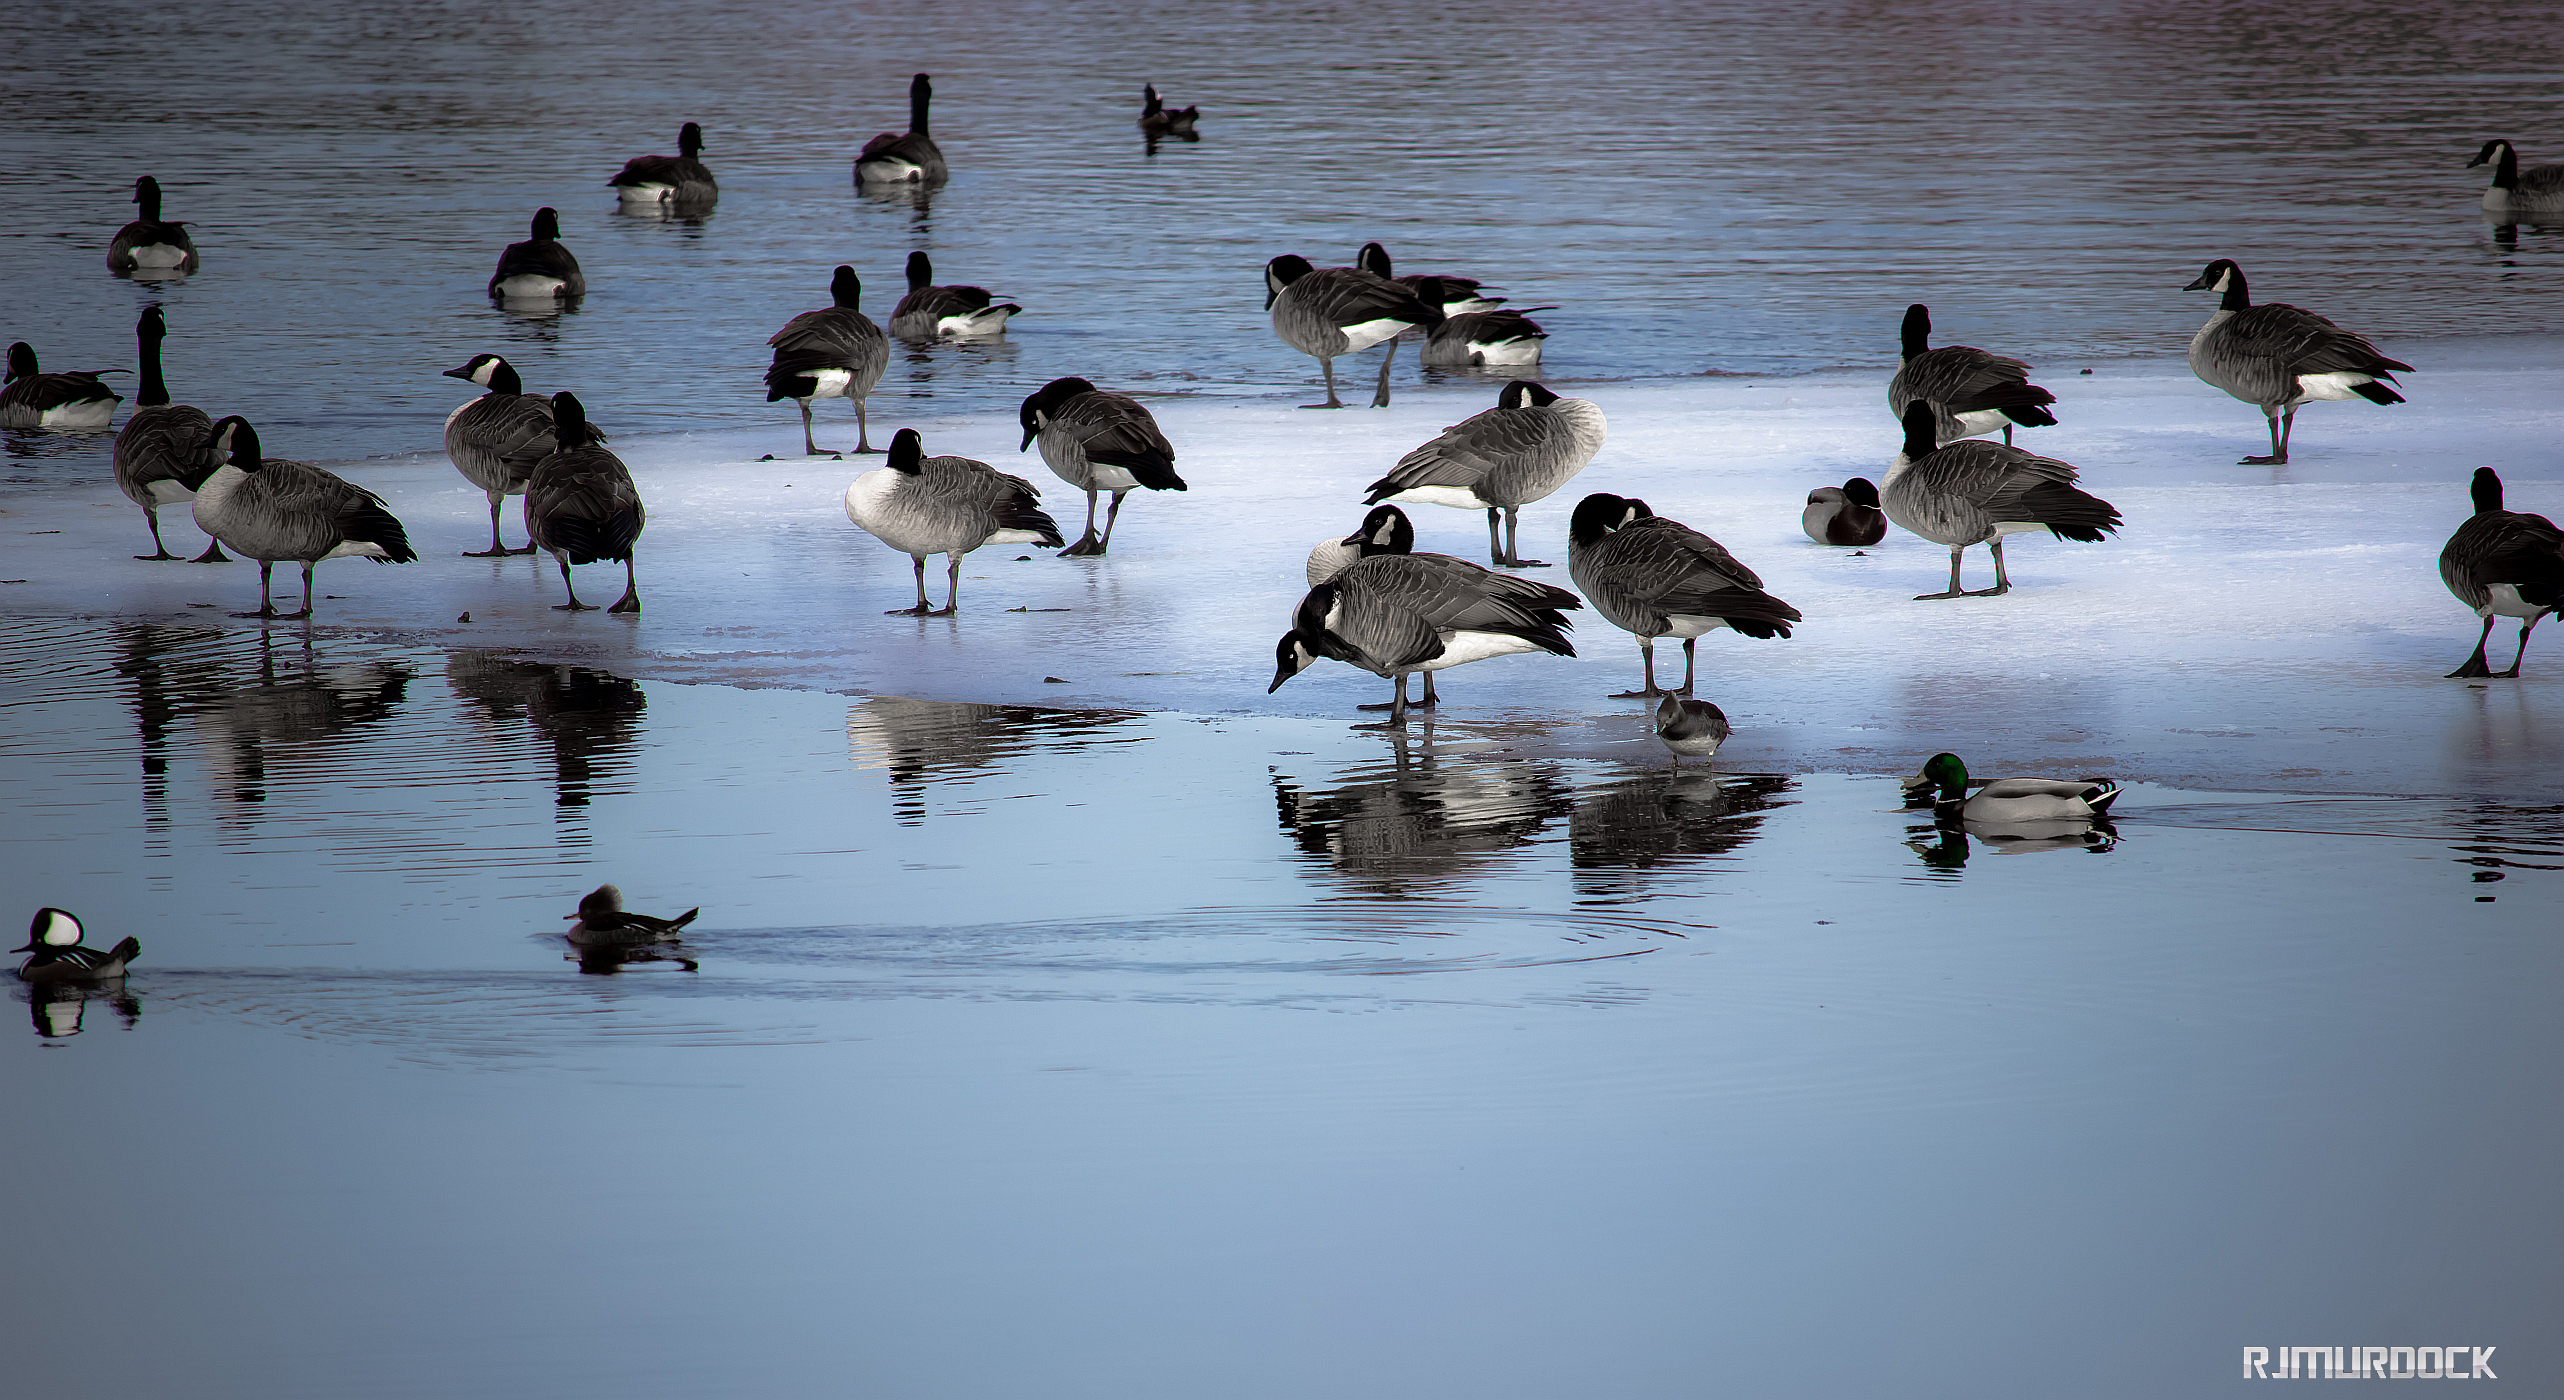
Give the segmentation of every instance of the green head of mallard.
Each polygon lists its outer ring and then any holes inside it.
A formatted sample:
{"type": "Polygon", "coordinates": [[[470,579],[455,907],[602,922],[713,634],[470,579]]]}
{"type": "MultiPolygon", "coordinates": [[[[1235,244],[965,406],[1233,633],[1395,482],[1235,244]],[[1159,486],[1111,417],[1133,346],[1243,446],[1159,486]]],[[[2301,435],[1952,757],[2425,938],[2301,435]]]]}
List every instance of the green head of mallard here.
{"type": "Polygon", "coordinates": [[[1902,781],[1909,799],[1921,799],[1928,793],[1936,803],[1954,803],[1964,799],[1969,776],[1963,762],[1954,754],[1942,751],[1928,759],[1917,774],[1902,781]]]}

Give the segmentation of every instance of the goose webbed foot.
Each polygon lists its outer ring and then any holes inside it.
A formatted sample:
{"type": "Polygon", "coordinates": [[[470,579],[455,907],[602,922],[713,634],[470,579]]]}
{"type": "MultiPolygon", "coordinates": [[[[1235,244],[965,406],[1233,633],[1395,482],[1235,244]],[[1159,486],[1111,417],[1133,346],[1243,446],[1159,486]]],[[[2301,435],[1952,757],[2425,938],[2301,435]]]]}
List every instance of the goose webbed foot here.
{"type": "Polygon", "coordinates": [[[495,546],[486,551],[466,551],[461,553],[460,557],[471,558],[501,558],[524,552],[531,552],[531,547],[523,551],[509,549],[504,547],[495,546]]]}
{"type": "Polygon", "coordinates": [[[2445,678],[2491,678],[2493,675],[2483,654],[2480,650],[2458,669],[2446,674],[2445,678]]]}
{"type": "Polygon", "coordinates": [[[146,556],[139,555],[132,558],[143,561],[175,561],[180,560],[184,557],[170,553],[163,548],[159,553],[146,556]]]}
{"type": "Polygon", "coordinates": [[[1615,699],[1654,699],[1661,698],[1670,692],[1657,688],[1651,688],[1615,693],[1607,697],[1615,699]]]}
{"type": "Polygon", "coordinates": [[[233,558],[223,552],[218,541],[212,541],[203,553],[187,562],[202,564],[233,563],[233,558]]]}
{"type": "Polygon", "coordinates": [[[1087,556],[1100,556],[1107,552],[1103,542],[1090,532],[1071,545],[1059,551],[1058,557],[1087,556]]]}
{"type": "MultiPolygon", "coordinates": [[[[1379,703],[1358,705],[1356,709],[1367,712],[1395,710],[1396,701],[1379,703]]],[[[1409,710],[1432,708],[1439,702],[1436,698],[1408,701],[1406,706],[1409,710]]]]}
{"type": "Polygon", "coordinates": [[[595,605],[581,604],[573,598],[570,602],[560,605],[554,605],[552,610],[561,611],[583,611],[596,610],[595,605]]]}
{"type": "Polygon", "coordinates": [[[1965,590],[1961,596],[1980,597],[2001,596],[2010,592],[2010,586],[2007,581],[1988,588],[1976,590],[1965,590]]]}
{"type": "Polygon", "coordinates": [[[1301,405],[1300,408],[1309,410],[1326,409],[1340,409],[1348,406],[1339,400],[1332,399],[1325,403],[1301,405]]]}
{"type": "Polygon", "coordinates": [[[610,614],[639,613],[643,609],[636,593],[627,592],[622,599],[607,609],[610,614]]]}
{"type": "Polygon", "coordinates": [[[2238,464],[2245,465],[2286,465],[2289,458],[2283,453],[2267,455],[2248,456],[2240,460],[2238,464]]]}
{"type": "Polygon", "coordinates": [[[940,614],[921,603],[908,608],[887,610],[885,615],[923,617],[949,614],[949,610],[944,614],[940,614]]]}
{"type": "Polygon", "coordinates": [[[1551,567],[1547,562],[1513,557],[1497,557],[1494,562],[1496,567],[1507,568],[1528,568],[1551,567]]]}

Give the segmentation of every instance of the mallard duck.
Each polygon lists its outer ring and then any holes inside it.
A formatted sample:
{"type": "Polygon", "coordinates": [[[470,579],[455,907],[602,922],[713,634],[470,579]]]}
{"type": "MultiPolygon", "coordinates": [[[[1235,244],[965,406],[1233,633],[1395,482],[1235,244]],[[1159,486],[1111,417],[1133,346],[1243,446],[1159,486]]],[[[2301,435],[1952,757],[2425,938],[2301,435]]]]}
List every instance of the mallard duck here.
{"type": "Polygon", "coordinates": [[[1570,572],[1590,603],[1608,621],[1637,638],[1642,652],[1644,687],[1611,698],[1651,698],[1665,693],[1653,677],[1653,646],[1657,637],[1681,637],[1687,666],[1679,695],[1693,692],[1697,637],[1724,627],[1756,639],[1789,638],[1801,611],[1764,591],[1758,577],[1715,540],[1676,521],[1655,516],[1645,502],[1597,492],[1579,502],[1570,523],[1570,572]]]}
{"type": "Polygon", "coordinates": [[[929,112],[932,90],[928,73],[914,74],[910,89],[911,121],[906,134],[880,133],[869,140],[855,161],[854,172],[857,183],[939,185],[950,177],[947,162],[929,133],[929,112]]]}
{"type": "Polygon", "coordinates": [[[671,941],[700,914],[699,906],[671,919],[630,912],[623,909],[623,896],[617,886],[605,883],[581,899],[577,913],[562,917],[577,921],[566,935],[571,944],[583,946],[641,942],[671,941]]]}
{"type": "Polygon", "coordinates": [[[2492,467],[2478,468],[2469,490],[2476,512],[2451,535],[2439,558],[2439,571],[2449,591],[2484,620],[2474,654],[2448,678],[2516,678],[2530,633],[2540,620],[2564,607],[2564,532],[2543,516],[2505,511],[2502,482],[2492,467]],[[2518,649],[2512,666],[2500,674],[2489,671],[2485,651],[2496,617],[2522,618],[2518,649]]]}
{"type": "Polygon", "coordinates": [[[124,225],[112,238],[107,260],[110,270],[121,274],[139,271],[193,273],[200,267],[200,256],[182,221],[161,220],[162,192],[152,176],[138,178],[131,201],[139,207],[138,218],[124,225]]]}
{"type": "Polygon", "coordinates": [[[547,206],[537,210],[531,221],[528,240],[510,244],[503,251],[487,287],[489,296],[502,300],[576,299],[585,293],[584,276],[574,255],[561,243],[557,209],[547,206]]]}
{"type": "Polygon", "coordinates": [[[702,205],[718,201],[718,187],[710,171],[698,158],[704,144],[702,129],[690,120],[681,127],[678,156],[648,155],[633,158],[609,182],[625,205],[702,205]]]}
{"type": "Polygon", "coordinates": [[[1173,468],[1174,451],[1147,408],[1128,396],[1103,392],[1081,377],[1065,377],[1051,381],[1023,401],[1018,418],[1024,434],[1019,453],[1039,443],[1043,459],[1056,476],[1087,493],[1087,527],[1079,540],[1062,551],[1063,556],[1105,555],[1123,496],[1136,487],[1181,492],[1189,488],[1173,468]],[[1097,493],[1110,492],[1110,502],[1102,536],[1096,534],[1094,518],[1097,493]]]}
{"type": "Polygon", "coordinates": [[[901,428],[895,435],[884,467],[858,476],[845,493],[845,508],[851,521],[892,548],[913,556],[918,600],[911,609],[888,610],[889,615],[951,616],[955,609],[962,556],[988,543],[1025,543],[1056,547],[1063,543],[1052,519],[1038,508],[1038,491],[1026,480],[999,472],[984,462],[953,456],[925,457],[917,430],[901,428]],[[923,578],[926,556],[940,552],[949,556],[948,599],[944,609],[930,610],[923,578]]]}
{"type": "Polygon", "coordinates": [[[1839,488],[1822,486],[1810,492],[1802,517],[1802,531],[1819,544],[1860,548],[1881,542],[1887,526],[1877,487],[1866,478],[1854,477],[1839,488]]]}
{"type": "Polygon", "coordinates": [[[1444,318],[1439,308],[1426,303],[1407,287],[1358,268],[1316,268],[1300,255],[1284,255],[1270,260],[1266,271],[1268,308],[1275,334],[1288,345],[1321,361],[1328,402],[1304,408],[1342,408],[1332,377],[1332,359],[1388,341],[1372,406],[1385,408],[1390,402],[1389,378],[1399,334],[1411,328],[1438,326],[1444,318]]]}
{"type": "Polygon", "coordinates": [[[1964,763],[1955,755],[1944,751],[1929,758],[1918,773],[1901,783],[1912,801],[1930,797],[1938,810],[1956,810],[1965,821],[2000,826],[2063,821],[2095,821],[2105,819],[2121,790],[2108,779],[2074,781],[2031,778],[2005,778],[1986,783],[1971,795],[1967,790],[1970,780],[1964,763]]]}
{"type": "Polygon", "coordinates": [[[2029,367],[2025,362],[1970,346],[1929,347],[1931,324],[1925,304],[1910,305],[1901,328],[1901,364],[1886,390],[1892,414],[1901,422],[1909,403],[1920,400],[1935,405],[1937,439],[1943,443],[2002,430],[2005,445],[2011,445],[2013,426],[2052,426],[2058,422],[2048,407],[2057,401],[2053,392],[2028,382],[2029,367]]]}
{"type": "Polygon", "coordinates": [[[1571,625],[1563,613],[1583,603],[1569,592],[1440,554],[1377,554],[1359,559],[1304,595],[1276,649],[1277,670],[1268,694],[1322,658],[1332,658],[1395,681],[1389,728],[1403,728],[1407,707],[1407,676],[1505,655],[1537,651],[1571,657],[1576,654],[1564,635],[1571,625]]]}
{"type": "Polygon", "coordinates": [[[1729,721],[1717,705],[1668,691],[1655,712],[1653,724],[1655,735],[1672,754],[1677,769],[1683,757],[1712,758],[1732,731],[1729,721]]]}
{"type": "MultiPolygon", "coordinates": [[[[199,408],[173,403],[163,376],[160,341],[168,334],[162,310],[157,305],[144,308],[136,326],[142,378],[135,407],[115,442],[112,455],[115,478],[121,491],[144,510],[155,544],[155,555],[134,557],[151,561],[181,559],[164,548],[157,514],[159,506],[192,501],[196,490],[220,463],[211,453],[212,418],[199,408]]],[[[189,563],[229,562],[218,541],[210,541],[205,551],[189,563]]]]}
{"type": "Polygon", "coordinates": [[[38,909],[30,926],[30,943],[15,951],[32,953],[17,969],[17,977],[31,984],[106,980],[122,976],[141,949],[137,938],[126,937],[108,951],[82,946],[83,931],[79,920],[67,911],[49,907],[38,909]]]}
{"type": "Polygon", "coordinates": [[[1365,505],[1393,501],[1486,510],[1492,565],[1511,568],[1547,566],[1518,555],[1518,514],[1521,506],[1548,497],[1581,472],[1605,443],[1608,427],[1602,411],[1588,400],[1564,398],[1531,380],[1513,380],[1503,386],[1496,406],[1468,418],[1403,456],[1390,472],[1367,488],[1365,505]],[[1502,540],[1498,533],[1500,514],[1505,527],[1502,540]]]}
{"type": "Polygon", "coordinates": [[[2192,341],[2188,358],[2198,379],[2260,409],[2268,421],[2272,453],[2240,459],[2244,465],[2285,465],[2295,411],[2309,401],[2360,398],[2382,406],[2406,401],[2392,386],[2394,372],[2410,372],[2411,365],[2384,356],[2367,340],[2310,311],[2283,304],[2252,304],[2244,275],[2232,260],[2214,260],[2185,290],[2213,289],[2221,293],[2221,303],[2192,341]]]}

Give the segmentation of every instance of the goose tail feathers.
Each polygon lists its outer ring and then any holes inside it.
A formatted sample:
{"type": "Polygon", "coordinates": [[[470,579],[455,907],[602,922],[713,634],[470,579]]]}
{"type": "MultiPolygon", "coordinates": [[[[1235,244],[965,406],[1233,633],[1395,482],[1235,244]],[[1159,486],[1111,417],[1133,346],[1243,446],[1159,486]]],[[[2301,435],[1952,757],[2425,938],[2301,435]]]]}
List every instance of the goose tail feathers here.
{"type": "Polygon", "coordinates": [[[2404,397],[2385,382],[2371,381],[2349,385],[2352,392],[2374,404],[2385,405],[2405,402],[2404,397]]]}

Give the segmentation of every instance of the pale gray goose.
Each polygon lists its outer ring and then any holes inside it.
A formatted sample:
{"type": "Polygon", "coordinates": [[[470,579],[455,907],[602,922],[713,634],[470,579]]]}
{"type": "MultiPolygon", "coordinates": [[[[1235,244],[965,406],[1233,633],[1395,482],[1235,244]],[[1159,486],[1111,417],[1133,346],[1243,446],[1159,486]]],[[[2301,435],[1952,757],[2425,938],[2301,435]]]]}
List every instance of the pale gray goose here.
{"type": "Polygon", "coordinates": [[[906,263],[907,293],[895,306],[887,327],[888,334],[908,340],[926,340],[944,337],[967,339],[1003,335],[1009,318],[1023,309],[1017,304],[996,302],[993,294],[981,287],[966,285],[933,285],[933,268],[927,253],[912,250],[906,263]]]}
{"type": "Polygon", "coordinates": [[[1394,501],[1486,510],[1492,563],[1499,567],[1546,567],[1542,561],[1523,559],[1518,550],[1518,514],[1520,506],[1545,498],[1574,478],[1603,446],[1607,432],[1605,416],[1590,400],[1564,398],[1531,380],[1514,380],[1501,389],[1496,407],[1476,414],[1406,454],[1390,472],[1367,488],[1365,504],[1394,501]],[[1497,532],[1500,514],[1505,526],[1502,540],[1497,532]]]}
{"type": "Polygon", "coordinates": [[[834,306],[797,315],[768,341],[775,353],[765,377],[768,402],[793,399],[801,411],[807,455],[821,455],[812,436],[811,400],[839,396],[853,401],[859,421],[858,454],[878,452],[869,446],[866,400],[888,365],[889,343],[883,329],[860,312],[861,282],[850,266],[837,266],[830,285],[834,306]]]}
{"type": "MultiPolygon", "coordinates": [[[[465,551],[463,557],[491,558],[536,552],[536,544],[510,550],[501,540],[500,514],[505,496],[523,495],[536,466],[556,450],[553,399],[525,393],[517,370],[501,356],[485,353],[441,374],[481,385],[490,391],[457,407],[446,420],[443,439],[450,459],[464,478],[484,491],[490,510],[491,541],[487,551],[465,551]]],[[[591,427],[590,436],[599,443],[606,439],[591,427]]]]}
{"type": "Polygon", "coordinates": [[[505,300],[573,299],[582,296],[586,287],[580,265],[561,241],[557,210],[548,206],[539,209],[531,220],[528,240],[508,245],[498,261],[487,288],[490,297],[505,300]]]}
{"type": "Polygon", "coordinates": [[[920,72],[913,77],[910,89],[910,124],[906,134],[880,133],[869,140],[855,161],[854,172],[858,183],[940,185],[950,177],[945,158],[929,134],[929,113],[932,91],[929,75],[920,72]]]}
{"type": "Polygon", "coordinates": [[[1328,401],[1307,408],[1342,408],[1332,377],[1332,359],[1387,341],[1372,407],[1385,407],[1390,403],[1389,378],[1397,337],[1406,329],[1440,325],[1443,313],[1397,283],[1356,268],[1317,269],[1297,254],[1272,258],[1266,270],[1268,308],[1275,334],[1288,345],[1321,361],[1328,401]]]}
{"type": "Polygon", "coordinates": [[[1377,554],[1358,560],[1304,595],[1276,649],[1277,670],[1268,694],[1321,658],[1332,658],[1395,681],[1389,728],[1403,728],[1407,709],[1406,676],[1500,656],[1540,650],[1570,658],[1576,654],[1564,635],[1572,627],[1563,611],[1583,606],[1572,593],[1439,554],[1377,554]]]}
{"type": "Polygon", "coordinates": [[[2053,426],[2058,421],[2048,407],[2057,401],[2053,392],[2028,382],[2029,367],[2025,362],[1970,346],[1930,347],[1929,309],[1924,304],[1910,304],[1901,327],[1901,363],[1887,389],[1891,414],[1901,422],[1908,404],[1918,400],[1932,402],[1938,413],[1936,433],[1942,443],[2001,430],[2006,446],[2011,444],[2013,426],[2053,426]]]}
{"type": "Polygon", "coordinates": [[[2286,304],[2253,305],[2238,265],[2221,258],[2211,263],[2185,290],[2213,289],[2222,293],[2219,307],[2192,340],[2188,359],[2198,378],[2238,399],[2259,406],[2268,420],[2272,453],[2240,459],[2244,465],[2285,465],[2295,411],[2309,401],[2359,398],[2381,405],[2405,402],[2392,386],[2394,372],[2408,372],[2414,367],[2382,355],[2371,342],[2314,313],[2286,304]]]}
{"type": "MultiPolygon", "coordinates": [[[[141,380],[135,407],[113,445],[113,469],[120,490],[144,510],[155,545],[155,555],[134,557],[152,561],[181,559],[165,549],[157,516],[158,507],[193,500],[196,490],[219,464],[212,452],[213,419],[201,409],[172,402],[163,377],[160,342],[168,334],[163,313],[157,305],[146,308],[136,322],[141,380]]],[[[229,562],[218,541],[210,540],[204,552],[189,562],[204,563],[229,562]]]]}
{"type": "Polygon", "coordinates": [[[2476,470],[2469,489],[2476,512],[2451,535],[2439,558],[2440,575],[2451,593],[2484,620],[2474,654],[2448,677],[2516,678],[2530,633],[2540,620],[2564,607],[2564,532],[2543,516],[2504,510],[2502,481],[2491,467],[2476,470]],[[2511,668],[2501,673],[2490,672],[2485,651],[2496,617],[2521,618],[2518,649],[2511,668]]]}
{"type": "Polygon", "coordinates": [[[199,487],[192,507],[198,527],[242,555],[261,561],[262,607],[257,611],[233,616],[290,619],[310,617],[313,567],[323,559],[365,557],[380,563],[406,563],[417,559],[401,524],[376,495],[310,463],[263,457],[256,432],[245,419],[232,415],[215,423],[212,442],[222,463],[199,487]],[[270,601],[271,566],[278,560],[294,560],[302,565],[303,605],[297,613],[278,614],[270,601]]]}
{"type": "Polygon", "coordinates": [[[1908,531],[1948,547],[1952,565],[1947,591],[1917,596],[1917,600],[1999,595],[2009,591],[2001,536],[2044,528],[2057,538],[2099,543],[2118,528],[2121,516],[2114,506],[2075,487],[2078,473],[2070,464],[2004,445],[1972,439],[1936,446],[1934,407],[1918,401],[1906,410],[1904,448],[1893,462],[1881,495],[1886,515],[1908,531]],[[1965,546],[1989,543],[1998,576],[1993,588],[1970,591],[1961,589],[1961,554],[1965,546]]]}
{"type": "Polygon", "coordinates": [[[139,206],[138,218],[121,227],[112,238],[106,261],[110,270],[119,273],[176,271],[191,274],[200,267],[200,256],[183,222],[161,219],[162,192],[152,176],[137,179],[131,202],[139,206]]]}
{"type": "Polygon", "coordinates": [[[845,493],[845,508],[851,521],[892,548],[913,556],[918,600],[912,608],[888,610],[889,615],[950,616],[955,612],[962,556],[988,543],[1063,544],[1053,520],[1038,508],[1039,493],[1027,480],[999,472],[984,462],[953,456],[925,457],[919,433],[903,428],[894,435],[886,466],[858,476],[845,493]],[[948,599],[943,610],[929,608],[924,581],[925,557],[939,552],[949,556],[948,599]]]}
{"type": "Polygon", "coordinates": [[[1557,309],[1552,307],[1536,307],[1521,311],[1507,309],[1453,314],[1429,333],[1421,353],[1425,366],[1439,368],[1536,365],[1540,362],[1547,333],[1541,325],[1530,318],[1529,312],[1557,309]]]}
{"type": "Polygon", "coordinates": [[[1694,690],[1697,637],[1724,627],[1756,639],[1788,638],[1802,613],[1764,590],[1759,578],[1715,540],[1676,521],[1655,516],[1645,502],[1597,492],[1580,501],[1570,522],[1570,572],[1587,600],[1605,620],[1638,638],[1644,669],[1644,687],[1611,698],[1652,698],[1666,693],[1653,676],[1653,644],[1658,637],[1682,638],[1686,674],[1677,694],[1688,695],[1694,690]]]}
{"type": "Polygon", "coordinates": [[[569,601],[553,610],[595,610],[576,598],[570,570],[575,565],[608,560],[626,563],[627,589],[619,601],[607,610],[613,613],[641,612],[634,572],[635,544],[647,521],[644,506],[628,469],[614,453],[594,442],[581,401],[565,390],[552,396],[555,451],[536,466],[525,487],[524,520],[532,544],[554,554],[569,601]]]}
{"type": "Polygon", "coordinates": [[[1721,709],[1713,703],[1670,692],[1665,694],[1654,715],[1653,728],[1655,735],[1673,756],[1674,766],[1678,768],[1683,757],[1712,758],[1732,732],[1731,724],[1721,709]]]}
{"type": "Polygon", "coordinates": [[[8,346],[5,385],[0,385],[0,428],[85,429],[109,426],[121,398],[101,382],[102,375],[121,371],[43,372],[33,346],[21,341],[8,346]]]}
{"type": "Polygon", "coordinates": [[[1861,548],[1881,542],[1887,524],[1876,485],[1865,478],[1854,477],[1839,488],[1821,487],[1810,492],[1802,517],[1803,532],[1820,544],[1861,548]]]}
{"type": "Polygon", "coordinates": [[[681,127],[678,156],[650,155],[631,158],[622,170],[608,181],[626,205],[704,205],[718,201],[717,181],[699,158],[704,143],[702,131],[698,123],[688,121],[681,127]]]}
{"type": "Polygon", "coordinates": [[[1188,486],[1174,470],[1174,451],[1146,407],[1128,396],[1104,392],[1082,377],[1064,377],[1050,382],[1024,400],[1018,417],[1024,433],[1019,452],[1039,443],[1044,461],[1059,478],[1086,493],[1088,514],[1082,538],[1062,551],[1063,556],[1104,555],[1125,494],[1134,489],[1186,491],[1188,486]],[[1103,534],[1096,534],[1094,516],[1098,492],[1111,493],[1103,534]]]}
{"type": "Polygon", "coordinates": [[[2564,215],[2564,164],[2551,163],[2521,168],[2515,149],[2508,140],[2488,140],[2467,167],[2493,163],[2493,177],[2481,201],[2484,211],[2497,215],[2564,215]]]}

